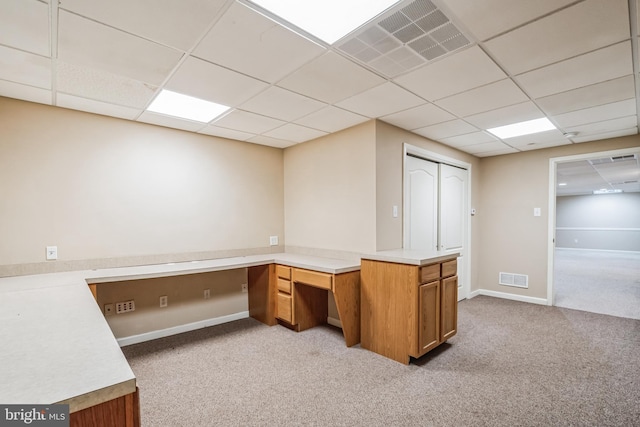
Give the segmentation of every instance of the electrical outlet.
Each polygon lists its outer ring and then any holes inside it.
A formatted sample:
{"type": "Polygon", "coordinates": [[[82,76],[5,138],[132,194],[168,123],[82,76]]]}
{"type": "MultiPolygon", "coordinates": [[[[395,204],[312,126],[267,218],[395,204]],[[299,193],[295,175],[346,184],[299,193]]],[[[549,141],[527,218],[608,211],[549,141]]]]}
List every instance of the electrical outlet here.
{"type": "Polygon", "coordinates": [[[169,306],[168,305],[168,296],[164,295],[166,296],[160,296],[159,299],[159,305],[161,308],[169,306]]]}
{"type": "Polygon", "coordinates": [[[110,316],[114,314],[114,303],[104,304],[104,315],[106,316],[110,316]]]}
{"type": "Polygon", "coordinates": [[[278,236],[270,236],[270,245],[273,246],[277,246],[278,244],[278,236]]]}
{"type": "Polygon", "coordinates": [[[248,291],[248,284],[244,283],[241,285],[241,289],[243,293],[247,293],[248,291]]]}
{"type": "Polygon", "coordinates": [[[58,255],[57,250],[57,246],[47,246],[46,249],[46,259],[49,260],[57,260],[58,255]]]}
{"type": "Polygon", "coordinates": [[[204,292],[204,299],[209,299],[210,297],[210,289],[205,289],[204,292]]]}
{"type": "Polygon", "coordinates": [[[123,313],[135,311],[135,304],[134,300],[128,300],[130,301],[119,302],[115,303],[116,309],[116,314],[121,314],[123,313]]]}

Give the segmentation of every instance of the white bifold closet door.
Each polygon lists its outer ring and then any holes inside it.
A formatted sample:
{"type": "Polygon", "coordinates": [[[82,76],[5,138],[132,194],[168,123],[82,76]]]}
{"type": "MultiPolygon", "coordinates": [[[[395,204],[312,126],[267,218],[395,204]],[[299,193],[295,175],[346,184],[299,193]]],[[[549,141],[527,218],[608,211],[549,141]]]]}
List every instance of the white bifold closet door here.
{"type": "Polygon", "coordinates": [[[468,171],[462,168],[439,163],[407,155],[405,161],[405,183],[404,248],[409,249],[449,252],[459,252],[461,256],[458,260],[459,292],[459,299],[465,298],[463,291],[463,284],[466,279],[465,262],[467,234],[467,225],[468,171]]]}

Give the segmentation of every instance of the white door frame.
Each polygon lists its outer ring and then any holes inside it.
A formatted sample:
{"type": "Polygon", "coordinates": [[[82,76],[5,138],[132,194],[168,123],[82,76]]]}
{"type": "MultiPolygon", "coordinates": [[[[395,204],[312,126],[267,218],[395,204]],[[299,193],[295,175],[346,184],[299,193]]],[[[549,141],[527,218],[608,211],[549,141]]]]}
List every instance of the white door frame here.
{"type": "Polygon", "coordinates": [[[554,306],[553,282],[554,278],[555,231],[556,225],[556,199],[557,177],[557,164],[562,163],[583,160],[595,159],[605,157],[610,157],[623,155],[636,154],[640,156],[640,147],[633,147],[631,148],[619,149],[607,151],[589,153],[560,157],[549,158],[549,182],[548,241],[547,250],[548,254],[547,259],[548,268],[547,275],[547,305],[554,306]]]}
{"type": "MultiPolygon", "coordinates": [[[[403,177],[403,222],[402,220],[403,247],[406,247],[404,208],[407,195],[406,193],[408,186],[406,180],[407,180],[405,164],[407,153],[427,160],[459,167],[468,171],[468,182],[466,200],[467,209],[471,209],[472,179],[472,164],[433,152],[404,142],[403,147],[403,165],[402,169],[403,177]]],[[[466,257],[462,266],[464,273],[465,281],[462,285],[462,291],[467,299],[470,295],[471,265],[472,254],[471,245],[471,216],[469,211],[467,215],[465,242],[466,257]]]]}

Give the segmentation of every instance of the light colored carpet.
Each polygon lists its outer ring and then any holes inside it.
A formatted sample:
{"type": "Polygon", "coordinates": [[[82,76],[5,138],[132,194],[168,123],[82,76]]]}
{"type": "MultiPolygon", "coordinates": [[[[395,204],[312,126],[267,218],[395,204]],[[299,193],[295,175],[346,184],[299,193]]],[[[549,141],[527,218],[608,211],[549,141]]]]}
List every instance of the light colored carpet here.
{"type": "Polygon", "coordinates": [[[346,348],[340,330],[324,325],[297,334],[281,326],[267,327],[252,318],[122,348],[137,377],[140,393],[142,425],[154,427],[171,426],[512,426],[640,426],[640,321],[585,312],[479,296],[459,303],[459,334],[407,367],[356,346],[346,348]]]}
{"type": "Polygon", "coordinates": [[[636,319],[640,319],[640,252],[618,252],[606,251],[561,249],[557,248],[555,253],[554,264],[554,305],[561,307],[636,319]]]}

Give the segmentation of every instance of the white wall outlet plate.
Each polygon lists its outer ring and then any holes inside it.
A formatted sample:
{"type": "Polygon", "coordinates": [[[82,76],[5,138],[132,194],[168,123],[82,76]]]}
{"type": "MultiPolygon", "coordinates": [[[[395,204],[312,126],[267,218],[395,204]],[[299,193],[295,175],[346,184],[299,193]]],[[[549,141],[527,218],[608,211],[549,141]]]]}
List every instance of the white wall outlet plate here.
{"type": "Polygon", "coordinates": [[[275,246],[278,245],[278,236],[270,236],[270,244],[271,246],[275,246]]]}
{"type": "Polygon", "coordinates": [[[104,315],[106,316],[110,316],[114,314],[115,312],[114,305],[113,303],[109,303],[104,305],[104,315]]]}
{"type": "Polygon", "coordinates": [[[58,254],[57,250],[58,252],[57,246],[47,246],[46,249],[46,259],[49,260],[57,260],[58,254]]]}

